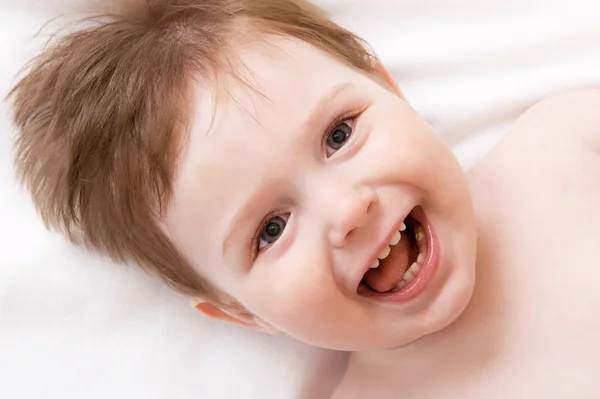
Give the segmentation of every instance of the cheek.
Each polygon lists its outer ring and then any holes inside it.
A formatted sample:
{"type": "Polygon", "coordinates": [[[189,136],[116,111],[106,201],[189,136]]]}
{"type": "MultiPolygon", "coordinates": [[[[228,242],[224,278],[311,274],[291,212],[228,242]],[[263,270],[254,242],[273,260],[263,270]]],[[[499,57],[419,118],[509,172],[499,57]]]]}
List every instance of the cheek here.
{"type": "Polygon", "coordinates": [[[259,266],[249,275],[243,295],[240,299],[247,308],[261,318],[273,324],[292,335],[297,335],[314,328],[329,318],[329,313],[335,313],[343,299],[333,279],[331,266],[324,256],[306,255],[315,251],[305,250],[301,251],[299,245],[283,257],[270,264],[263,264],[259,266]]]}
{"type": "Polygon", "coordinates": [[[328,265],[321,260],[306,256],[304,260],[299,256],[293,256],[293,254],[285,254],[287,255],[270,264],[261,265],[261,270],[254,270],[248,282],[251,289],[248,293],[252,298],[248,298],[256,309],[265,311],[275,316],[284,317],[286,313],[312,306],[314,301],[318,301],[323,292],[328,290],[330,283],[327,273],[328,265]]]}
{"type": "Polygon", "coordinates": [[[380,108],[371,115],[370,124],[367,128],[370,136],[365,147],[363,162],[379,176],[386,177],[392,182],[400,180],[418,187],[426,191],[437,188],[440,181],[446,181],[456,171],[452,166],[448,169],[448,164],[454,162],[453,154],[449,148],[427,123],[403,102],[396,100],[380,108]]]}
{"type": "Polygon", "coordinates": [[[457,193],[462,199],[466,186],[466,178],[457,160],[448,144],[433,129],[427,122],[404,103],[400,103],[396,108],[394,122],[388,123],[384,128],[386,132],[385,136],[381,143],[381,151],[387,151],[395,167],[407,174],[406,180],[414,184],[430,194],[454,197],[457,193]]]}

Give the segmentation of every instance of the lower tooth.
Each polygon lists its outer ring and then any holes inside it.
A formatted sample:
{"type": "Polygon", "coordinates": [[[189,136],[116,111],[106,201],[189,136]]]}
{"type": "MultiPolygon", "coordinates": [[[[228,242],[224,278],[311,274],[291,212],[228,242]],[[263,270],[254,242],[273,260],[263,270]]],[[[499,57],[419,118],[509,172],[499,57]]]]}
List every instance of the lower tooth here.
{"type": "Polygon", "coordinates": [[[425,255],[421,253],[421,254],[418,255],[416,262],[422,265],[423,264],[425,259],[425,255]]]}
{"type": "Polygon", "coordinates": [[[413,275],[418,273],[421,269],[421,265],[418,263],[416,262],[411,265],[411,267],[407,270],[413,274],[413,275]]]}
{"type": "Polygon", "coordinates": [[[406,287],[407,283],[406,281],[402,280],[397,284],[397,286],[395,288],[396,291],[401,289],[405,287],[406,287]]]}
{"type": "Polygon", "coordinates": [[[414,275],[409,269],[403,276],[403,280],[409,282],[413,280],[415,276],[414,275]]]}

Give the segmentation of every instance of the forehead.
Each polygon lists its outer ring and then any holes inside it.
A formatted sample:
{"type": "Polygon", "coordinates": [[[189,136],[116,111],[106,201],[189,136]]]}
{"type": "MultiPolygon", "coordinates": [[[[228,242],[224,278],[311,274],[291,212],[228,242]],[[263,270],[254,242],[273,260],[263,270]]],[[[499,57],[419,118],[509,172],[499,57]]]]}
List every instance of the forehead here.
{"type": "MultiPolygon", "coordinates": [[[[211,186],[212,181],[227,176],[234,180],[240,169],[251,165],[257,159],[277,161],[277,156],[262,144],[267,139],[271,140],[276,136],[283,136],[277,143],[295,145],[291,132],[298,132],[317,103],[338,84],[365,77],[328,54],[300,40],[283,37],[272,37],[268,43],[263,42],[246,45],[236,52],[235,69],[238,79],[222,76],[216,84],[209,87],[199,84],[196,88],[196,100],[193,106],[193,119],[185,152],[180,162],[176,190],[184,191],[186,187],[197,186],[201,180],[203,185],[211,186]]],[[[246,175],[241,182],[251,184],[246,175]]],[[[210,195],[214,198],[214,191],[210,195]]]]}

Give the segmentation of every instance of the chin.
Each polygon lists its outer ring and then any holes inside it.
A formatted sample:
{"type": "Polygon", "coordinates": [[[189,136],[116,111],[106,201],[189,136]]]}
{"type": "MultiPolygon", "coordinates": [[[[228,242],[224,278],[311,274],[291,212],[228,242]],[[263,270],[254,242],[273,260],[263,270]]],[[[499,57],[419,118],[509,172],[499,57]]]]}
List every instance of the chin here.
{"type": "Polygon", "coordinates": [[[475,269],[474,264],[464,271],[465,276],[447,283],[442,292],[429,305],[424,313],[414,315],[414,319],[408,322],[414,324],[407,329],[405,324],[408,320],[403,321],[403,336],[401,340],[395,339],[393,343],[385,347],[378,348],[381,349],[390,349],[407,346],[427,336],[440,332],[449,327],[458,320],[467,308],[471,300],[473,294],[475,283],[475,269]]]}
{"type": "Polygon", "coordinates": [[[416,340],[428,335],[436,333],[450,326],[459,319],[467,308],[471,300],[474,291],[475,279],[475,268],[473,264],[462,278],[449,282],[436,300],[431,305],[430,309],[424,317],[421,331],[416,340]]]}

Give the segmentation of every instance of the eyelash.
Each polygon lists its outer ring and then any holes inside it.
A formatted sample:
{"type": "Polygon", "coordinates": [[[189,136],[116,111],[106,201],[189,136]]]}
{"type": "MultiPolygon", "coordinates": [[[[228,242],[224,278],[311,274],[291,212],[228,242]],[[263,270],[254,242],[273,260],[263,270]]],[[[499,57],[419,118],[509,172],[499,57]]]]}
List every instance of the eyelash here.
{"type": "MultiPolygon", "coordinates": [[[[344,121],[349,120],[355,121],[365,110],[365,108],[348,112],[342,114],[333,120],[326,129],[322,139],[322,147],[325,148],[327,144],[327,138],[334,130],[337,127],[344,121]]],[[[356,124],[352,126],[353,133],[356,128],[356,124]]]]}
{"type": "MultiPolygon", "coordinates": [[[[272,219],[286,214],[275,212],[271,212],[263,218],[263,220],[259,223],[259,227],[254,234],[252,241],[252,260],[255,260],[258,255],[272,244],[267,245],[263,248],[259,248],[261,237],[264,230],[268,222],[272,219]]],[[[355,120],[364,112],[366,108],[361,109],[348,112],[340,115],[333,120],[326,129],[322,139],[322,145],[324,148],[327,144],[327,138],[333,131],[337,127],[343,122],[347,120],[355,120]]],[[[355,124],[352,129],[355,130],[355,124]]],[[[286,225],[287,227],[287,220],[286,225]]]]}
{"type": "MultiPolygon", "coordinates": [[[[266,227],[267,223],[272,219],[283,214],[277,212],[272,212],[267,215],[263,219],[259,224],[259,227],[254,234],[252,241],[252,261],[266,248],[271,245],[269,245],[261,249],[259,247],[262,233],[266,227]]],[[[287,220],[286,223],[287,226],[287,220]]]]}

